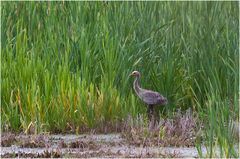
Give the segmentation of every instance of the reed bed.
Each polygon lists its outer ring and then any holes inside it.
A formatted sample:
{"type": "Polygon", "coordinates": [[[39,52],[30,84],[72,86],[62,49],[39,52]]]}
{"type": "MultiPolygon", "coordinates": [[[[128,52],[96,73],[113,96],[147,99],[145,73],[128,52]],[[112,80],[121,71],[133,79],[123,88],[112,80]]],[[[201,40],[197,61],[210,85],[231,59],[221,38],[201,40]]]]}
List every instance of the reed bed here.
{"type": "MultiPolygon", "coordinates": [[[[128,75],[135,69],[142,73],[141,83],[143,87],[155,90],[160,92],[169,99],[169,104],[161,111],[161,115],[166,117],[178,109],[186,110],[190,108],[197,113],[203,124],[203,143],[209,146],[209,156],[214,158],[214,147],[221,145],[222,156],[229,157],[237,157],[238,153],[233,148],[237,140],[234,136],[232,123],[239,120],[239,93],[239,7],[238,2],[1,2],[1,131],[30,132],[34,133],[47,132],[70,132],[80,133],[85,130],[111,124],[116,125],[120,123],[130,115],[134,118],[146,112],[144,104],[137,99],[132,89],[132,80],[128,75]]],[[[197,144],[200,151],[202,140],[197,144]]]]}

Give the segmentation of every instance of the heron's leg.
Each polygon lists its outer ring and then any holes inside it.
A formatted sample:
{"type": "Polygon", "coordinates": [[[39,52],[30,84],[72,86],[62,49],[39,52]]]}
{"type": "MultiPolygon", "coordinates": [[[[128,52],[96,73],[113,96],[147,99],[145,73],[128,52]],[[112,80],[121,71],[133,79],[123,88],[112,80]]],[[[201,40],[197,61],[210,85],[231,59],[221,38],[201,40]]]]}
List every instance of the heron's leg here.
{"type": "Polygon", "coordinates": [[[154,113],[155,113],[154,115],[155,117],[154,116],[155,120],[155,125],[158,125],[160,121],[159,109],[156,107],[154,113]]]}
{"type": "Polygon", "coordinates": [[[148,120],[151,121],[153,119],[154,113],[153,105],[148,105],[147,113],[148,115],[148,120]]]}
{"type": "Polygon", "coordinates": [[[153,105],[148,105],[147,113],[148,115],[149,125],[149,129],[152,130],[154,128],[155,124],[154,119],[155,121],[154,116],[154,109],[153,105]]]}

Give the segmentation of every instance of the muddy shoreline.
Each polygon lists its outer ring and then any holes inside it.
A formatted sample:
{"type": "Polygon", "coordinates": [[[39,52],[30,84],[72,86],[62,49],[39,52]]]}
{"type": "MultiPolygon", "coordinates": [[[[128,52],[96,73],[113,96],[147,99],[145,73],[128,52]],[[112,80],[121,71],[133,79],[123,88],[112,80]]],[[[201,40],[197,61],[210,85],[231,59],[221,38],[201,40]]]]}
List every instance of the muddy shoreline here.
{"type": "MultiPolygon", "coordinates": [[[[37,158],[45,157],[43,158],[50,157],[199,157],[197,149],[194,147],[168,147],[136,145],[131,144],[120,134],[95,134],[73,135],[33,135],[19,135],[8,134],[2,135],[1,148],[1,157],[39,157],[37,158]]],[[[204,146],[202,149],[202,154],[206,156],[207,151],[204,146]]]]}

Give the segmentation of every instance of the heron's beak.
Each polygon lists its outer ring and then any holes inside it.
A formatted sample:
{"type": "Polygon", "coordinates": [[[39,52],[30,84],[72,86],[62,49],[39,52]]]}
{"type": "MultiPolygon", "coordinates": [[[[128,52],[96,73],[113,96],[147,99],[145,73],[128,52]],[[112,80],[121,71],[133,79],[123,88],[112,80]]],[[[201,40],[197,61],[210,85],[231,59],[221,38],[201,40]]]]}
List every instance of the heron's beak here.
{"type": "Polygon", "coordinates": [[[128,78],[129,77],[133,76],[133,73],[129,74],[128,78]]]}

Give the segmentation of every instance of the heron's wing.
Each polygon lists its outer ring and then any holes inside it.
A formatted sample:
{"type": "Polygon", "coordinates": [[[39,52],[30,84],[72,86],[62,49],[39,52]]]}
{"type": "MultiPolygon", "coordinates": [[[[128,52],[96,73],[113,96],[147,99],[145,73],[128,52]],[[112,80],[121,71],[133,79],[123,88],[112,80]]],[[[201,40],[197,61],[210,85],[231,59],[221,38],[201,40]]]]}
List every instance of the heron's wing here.
{"type": "Polygon", "coordinates": [[[149,90],[145,90],[140,94],[142,95],[140,95],[143,101],[148,104],[158,104],[163,105],[167,103],[167,99],[161,95],[157,92],[154,92],[149,90]]]}

